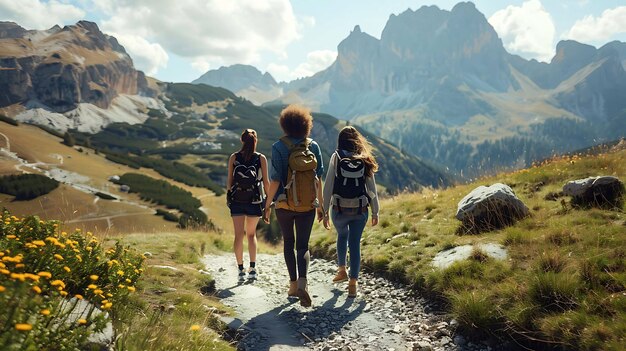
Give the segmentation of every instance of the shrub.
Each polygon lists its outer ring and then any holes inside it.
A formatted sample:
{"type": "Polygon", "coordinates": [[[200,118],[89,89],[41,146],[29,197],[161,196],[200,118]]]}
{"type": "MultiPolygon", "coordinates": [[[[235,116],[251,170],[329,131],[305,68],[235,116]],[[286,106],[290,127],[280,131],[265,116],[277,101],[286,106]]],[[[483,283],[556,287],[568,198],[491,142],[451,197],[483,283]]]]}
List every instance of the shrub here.
{"type": "Polygon", "coordinates": [[[539,270],[543,272],[553,272],[558,273],[562,271],[565,267],[566,263],[562,256],[557,252],[546,253],[544,252],[539,259],[538,266],[539,270]]]}
{"type": "Polygon", "coordinates": [[[59,182],[48,177],[36,174],[22,174],[18,175],[12,175],[0,177],[0,193],[3,193],[15,196],[15,200],[30,200],[38,197],[47,194],[58,187],[59,182]]]}
{"type": "Polygon", "coordinates": [[[105,314],[93,314],[95,308],[106,310],[114,320],[118,311],[123,310],[129,294],[135,290],[135,285],[142,272],[143,256],[117,243],[113,248],[106,250],[90,233],[84,234],[77,230],[72,233],[61,232],[57,221],[41,221],[38,217],[17,218],[4,211],[0,217],[0,324],[4,326],[0,331],[0,342],[5,349],[36,350],[72,350],[79,349],[90,334],[103,330],[105,326],[105,314]],[[73,319],[68,316],[81,298],[91,303],[84,320],[73,319]]]}
{"type": "Polygon", "coordinates": [[[114,196],[101,192],[96,192],[95,195],[105,200],[116,200],[118,199],[114,196]]]}
{"type": "Polygon", "coordinates": [[[67,145],[65,146],[73,147],[76,143],[74,136],[68,131],[66,131],[63,136],[63,144],[67,145]]]}
{"type": "Polygon", "coordinates": [[[161,209],[157,209],[156,211],[156,215],[158,216],[162,216],[165,220],[173,222],[179,222],[179,217],[173,213],[161,209]]]}
{"type": "Polygon", "coordinates": [[[500,324],[497,311],[494,308],[494,304],[488,297],[483,295],[478,292],[464,292],[453,295],[451,299],[451,304],[452,312],[455,318],[459,323],[460,328],[468,333],[479,336],[483,336],[487,333],[496,331],[500,324]]]}
{"type": "Polygon", "coordinates": [[[561,229],[563,230],[559,230],[549,233],[546,237],[546,242],[559,246],[569,245],[575,243],[580,240],[570,230],[566,229],[561,229]]]}
{"type": "Polygon", "coordinates": [[[161,205],[180,210],[184,215],[179,218],[179,222],[183,228],[190,227],[193,223],[201,225],[207,224],[208,219],[205,213],[198,209],[202,205],[200,201],[187,191],[171,184],[163,180],[159,180],[139,174],[133,173],[127,173],[120,177],[120,179],[114,183],[128,185],[130,188],[130,192],[138,193],[143,200],[151,201],[161,205]]]}
{"type": "Polygon", "coordinates": [[[577,280],[570,275],[562,273],[546,272],[538,272],[532,281],[529,288],[529,293],[532,300],[545,309],[549,311],[564,311],[574,308],[578,303],[578,298],[580,286],[577,280]]]}
{"type": "Polygon", "coordinates": [[[0,114],[0,121],[10,124],[14,126],[19,126],[19,122],[16,120],[12,118],[10,118],[4,115],[0,114]]]}

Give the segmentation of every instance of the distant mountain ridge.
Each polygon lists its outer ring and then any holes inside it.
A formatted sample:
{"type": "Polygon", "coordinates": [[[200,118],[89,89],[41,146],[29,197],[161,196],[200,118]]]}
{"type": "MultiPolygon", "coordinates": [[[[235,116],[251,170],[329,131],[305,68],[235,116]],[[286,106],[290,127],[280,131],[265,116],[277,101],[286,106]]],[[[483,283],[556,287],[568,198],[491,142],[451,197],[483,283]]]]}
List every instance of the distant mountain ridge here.
{"type": "Polygon", "coordinates": [[[216,70],[210,70],[197,79],[191,82],[194,84],[204,84],[224,88],[234,92],[239,96],[246,98],[256,104],[261,104],[267,101],[275,99],[282,95],[282,89],[269,72],[263,73],[256,68],[249,65],[236,64],[228,67],[221,67],[216,70]]]}
{"type": "Polygon", "coordinates": [[[456,172],[472,176],[499,169],[524,167],[555,152],[565,152],[608,140],[615,140],[626,135],[626,43],[615,41],[598,48],[570,40],[558,42],[555,56],[549,64],[525,59],[507,52],[496,32],[481,12],[470,2],[461,2],[448,11],[434,6],[426,6],[389,17],[380,39],[363,32],[358,25],[339,43],[337,59],[330,67],[312,76],[283,84],[283,96],[267,104],[301,103],[319,111],[350,120],[416,155],[445,165],[456,172]]]}

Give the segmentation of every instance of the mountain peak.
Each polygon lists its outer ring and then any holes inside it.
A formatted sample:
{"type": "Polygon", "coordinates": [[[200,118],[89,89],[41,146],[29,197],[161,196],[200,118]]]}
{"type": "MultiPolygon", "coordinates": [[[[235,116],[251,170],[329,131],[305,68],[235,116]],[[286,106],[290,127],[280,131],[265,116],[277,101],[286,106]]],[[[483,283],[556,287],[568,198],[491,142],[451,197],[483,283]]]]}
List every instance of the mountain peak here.
{"type": "Polygon", "coordinates": [[[480,11],[478,10],[473,2],[460,2],[454,6],[451,11],[452,12],[457,12],[469,14],[470,13],[480,13],[480,11]]]}
{"type": "Polygon", "coordinates": [[[360,25],[356,25],[352,31],[353,32],[357,33],[361,33],[361,30],[360,25]]]}

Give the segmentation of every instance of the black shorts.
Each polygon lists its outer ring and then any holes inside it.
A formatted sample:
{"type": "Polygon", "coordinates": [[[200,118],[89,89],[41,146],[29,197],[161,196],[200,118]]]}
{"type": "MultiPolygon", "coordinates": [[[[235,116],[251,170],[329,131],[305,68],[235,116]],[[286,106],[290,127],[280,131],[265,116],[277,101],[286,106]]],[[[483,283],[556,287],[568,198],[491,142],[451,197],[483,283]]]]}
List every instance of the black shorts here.
{"type": "Polygon", "coordinates": [[[249,216],[254,216],[261,217],[263,211],[262,204],[251,204],[232,202],[230,205],[230,210],[231,216],[240,216],[244,215],[249,216]]]}

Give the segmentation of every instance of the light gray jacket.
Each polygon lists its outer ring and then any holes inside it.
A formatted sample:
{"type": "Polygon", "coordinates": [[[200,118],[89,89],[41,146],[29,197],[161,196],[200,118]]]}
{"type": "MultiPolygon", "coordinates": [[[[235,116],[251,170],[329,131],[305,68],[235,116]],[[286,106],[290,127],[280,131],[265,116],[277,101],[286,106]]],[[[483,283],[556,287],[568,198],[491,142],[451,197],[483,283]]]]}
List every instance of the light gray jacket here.
{"type": "MultiPolygon", "coordinates": [[[[338,159],[337,153],[336,152],[332,154],[329,163],[329,167],[327,172],[323,190],[323,196],[324,200],[323,209],[327,213],[332,205],[336,205],[337,195],[333,195],[334,179],[335,181],[338,159]]],[[[370,177],[366,177],[366,190],[371,199],[370,202],[373,218],[378,218],[379,212],[379,203],[374,174],[370,177]]],[[[359,208],[359,203],[358,199],[341,199],[341,207],[350,208],[359,208]]]]}

